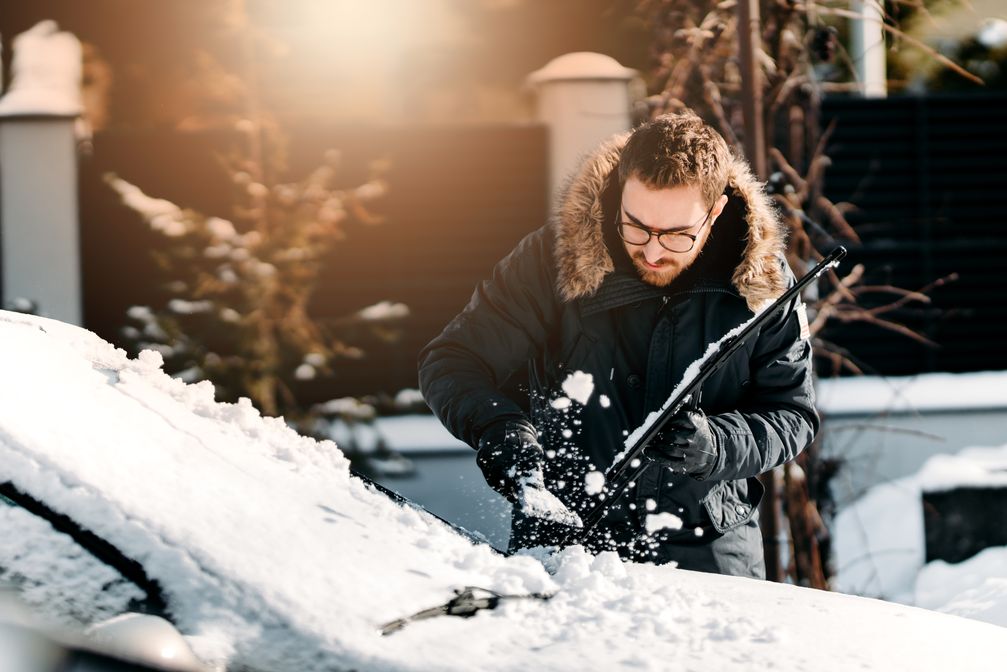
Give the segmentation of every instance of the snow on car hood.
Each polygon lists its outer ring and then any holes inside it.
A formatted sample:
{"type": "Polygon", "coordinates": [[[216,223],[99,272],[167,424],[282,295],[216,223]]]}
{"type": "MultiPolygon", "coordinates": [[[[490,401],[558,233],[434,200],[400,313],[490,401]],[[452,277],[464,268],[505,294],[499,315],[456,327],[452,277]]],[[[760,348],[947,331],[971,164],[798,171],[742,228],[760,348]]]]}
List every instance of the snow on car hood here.
{"type": "Polygon", "coordinates": [[[580,669],[620,665],[654,669],[690,668],[743,669],[771,664],[778,669],[983,669],[1007,655],[1007,630],[951,616],[871,600],[749,580],[620,562],[612,552],[594,558],[575,546],[542,562],[530,556],[505,558],[464,538],[436,519],[397,504],[350,475],[347,462],[334,443],[300,437],[278,419],[262,418],[249,403],[215,403],[211,384],[187,385],[162,373],[160,357],[150,351],[133,360],[90,332],[49,320],[0,312],[0,478],[74,519],[137,561],[163,587],[172,619],[204,660],[215,665],[244,665],[264,670],[366,669],[370,670],[483,669],[580,669]],[[550,601],[514,600],[469,619],[443,617],[412,623],[391,636],[380,636],[381,624],[446,602],[463,586],[477,586],[507,594],[556,593],[550,601]]]}

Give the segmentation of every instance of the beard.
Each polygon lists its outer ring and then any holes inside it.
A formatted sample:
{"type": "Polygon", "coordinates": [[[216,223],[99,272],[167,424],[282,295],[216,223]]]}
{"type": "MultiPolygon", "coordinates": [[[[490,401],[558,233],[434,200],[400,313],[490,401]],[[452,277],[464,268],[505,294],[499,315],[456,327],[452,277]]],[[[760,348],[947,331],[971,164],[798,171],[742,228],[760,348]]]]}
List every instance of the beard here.
{"type": "Polygon", "coordinates": [[[666,287],[681,275],[687,266],[674,266],[668,263],[663,264],[660,268],[656,269],[649,268],[646,264],[643,253],[631,255],[633,262],[641,278],[646,283],[658,287],[666,287]]]}

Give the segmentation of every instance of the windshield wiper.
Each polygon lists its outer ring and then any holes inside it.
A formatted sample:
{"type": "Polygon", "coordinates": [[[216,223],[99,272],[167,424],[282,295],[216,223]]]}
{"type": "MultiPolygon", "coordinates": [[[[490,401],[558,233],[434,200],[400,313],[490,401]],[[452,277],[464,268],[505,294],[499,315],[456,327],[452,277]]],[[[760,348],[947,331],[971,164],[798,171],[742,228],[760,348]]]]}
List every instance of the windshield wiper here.
{"type": "Polygon", "coordinates": [[[443,605],[423,610],[411,616],[390,622],[382,626],[382,635],[388,635],[403,629],[408,623],[444,615],[469,618],[482,610],[491,610],[496,608],[502,600],[517,599],[537,599],[545,601],[552,598],[554,594],[534,593],[522,595],[503,595],[490,590],[472,586],[468,586],[463,589],[455,590],[456,596],[443,605]]]}
{"type": "Polygon", "coordinates": [[[132,610],[147,614],[160,616],[170,620],[166,602],[160,585],[156,580],[149,577],[141,564],[127,556],[116,547],[93,532],[85,528],[69,517],[54,510],[41,501],[20,490],[10,481],[2,481],[0,485],[0,497],[49,523],[56,531],[66,534],[80,547],[89,553],[96,559],[114,569],[125,579],[133,583],[146,594],[146,599],[132,607],[132,610]]]}

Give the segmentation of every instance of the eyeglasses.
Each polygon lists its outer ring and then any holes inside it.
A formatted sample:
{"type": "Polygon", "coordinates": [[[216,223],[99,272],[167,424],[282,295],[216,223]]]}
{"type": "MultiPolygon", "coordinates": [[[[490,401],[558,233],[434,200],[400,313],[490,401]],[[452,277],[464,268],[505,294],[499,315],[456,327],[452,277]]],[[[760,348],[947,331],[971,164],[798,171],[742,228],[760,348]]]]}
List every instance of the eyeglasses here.
{"type": "MultiPolygon", "coordinates": [[[[668,251],[676,253],[685,253],[692,250],[698,237],[699,230],[694,234],[690,234],[679,231],[664,231],[654,230],[632,222],[623,222],[620,217],[622,209],[620,208],[616,220],[618,234],[623,241],[630,245],[639,246],[647,245],[652,237],[656,237],[660,245],[668,251]]],[[[699,224],[700,229],[709,221],[713,207],[712,204],[699,224]]],[[[684,228],[690,229],[698,225],[694,224],[684,228]]]]}

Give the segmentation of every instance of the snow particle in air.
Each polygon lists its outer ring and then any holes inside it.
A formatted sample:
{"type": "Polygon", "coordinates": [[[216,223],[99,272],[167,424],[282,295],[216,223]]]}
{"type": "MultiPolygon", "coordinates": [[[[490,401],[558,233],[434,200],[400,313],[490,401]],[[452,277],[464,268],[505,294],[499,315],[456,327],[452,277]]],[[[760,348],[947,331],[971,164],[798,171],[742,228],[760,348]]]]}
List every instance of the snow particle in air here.
{"type": "Polygon", "coordinates": [[[648,533],[651,534],[656,531],[663,529],[671,529],[676,530],[682,528],[682,520],[673,514],[669,513],[660,513],[656,514],[647,515],[645,524],[648,533]]]}
{"type": "Polygon", "coordinates": [[[580,371],[573,371],[562,384],[562,389],[569,397],[583,405],[587,403],[594,390],[593,375],[580,371]]]}
{"type": "Polygon", "coordinates": [[[590,495],[596,495],[602,492],[605,484],[605,475],[598,471],[591,471],[585,475],[585,491],[590,495]]]}

